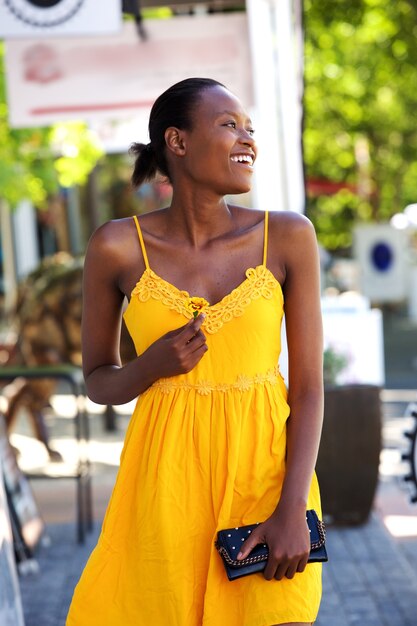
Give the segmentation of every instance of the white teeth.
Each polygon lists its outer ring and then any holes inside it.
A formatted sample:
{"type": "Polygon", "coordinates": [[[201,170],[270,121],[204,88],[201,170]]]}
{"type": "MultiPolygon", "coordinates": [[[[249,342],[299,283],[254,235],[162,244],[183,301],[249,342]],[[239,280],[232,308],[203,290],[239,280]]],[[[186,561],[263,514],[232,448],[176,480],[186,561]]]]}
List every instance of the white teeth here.
{"type": "Polygon", "coordinates": [[[235,162],[246,162],[250,164],[251,166],[253,163],[253,157],[249,155],[236,155],[231,157],[231,160],[235,162]]]}

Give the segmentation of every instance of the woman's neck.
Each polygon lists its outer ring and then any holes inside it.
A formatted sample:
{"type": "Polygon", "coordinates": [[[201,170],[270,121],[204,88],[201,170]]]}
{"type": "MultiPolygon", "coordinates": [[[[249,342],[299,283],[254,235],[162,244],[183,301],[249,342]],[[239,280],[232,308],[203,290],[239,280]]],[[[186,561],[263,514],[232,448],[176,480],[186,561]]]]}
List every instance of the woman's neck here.
{"type": "Polygon", "coordinates": [[[203,246],[206,242],[227,232],[232,228],[233,218],[229,207],[224,198],[205,197],[200,192],[199,194],[179,195],[174,193],[171,204],[166,211],[166,227],[170,234],[179,238],[184,238],[192,245],[198,247],[203,246]]]}

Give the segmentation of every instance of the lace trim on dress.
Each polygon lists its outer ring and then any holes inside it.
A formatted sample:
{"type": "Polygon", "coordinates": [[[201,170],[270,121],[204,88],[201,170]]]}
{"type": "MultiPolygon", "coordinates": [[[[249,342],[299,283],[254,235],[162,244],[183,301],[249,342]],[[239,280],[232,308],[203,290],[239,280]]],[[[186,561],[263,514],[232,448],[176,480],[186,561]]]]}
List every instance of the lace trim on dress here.
{"type": "Polygon", "coordinates": [[[194,391],[201,395],[208,395],[213,392],[227,392],[232,390],[244,392],[249,391],[256,385],[261,385],[268,383],[273,385],[277,384],[280,374],[277,366],[263,374],[259,374],[251,377],[240,374],[235,383],[218,383],[211,381],[201,380],[194,384],[186,381],[175,381],[169,378],[162,378],[156,381],[149,389],[159,388],[162,393],[168,394],[179,389],[183,390],[194,391]]]}
{"type": "MultiPolygon", "coordinates": [[[[252,301],[261,298],[272,299],[274,290],[280,285],[277,280],[266,266],[260,265],[255,268],[249,268],[246,272],[246,277],[243,282],[234,289],[217,303],[211,306],[207,306],[204,311],[206,318],[203,325],[204,330],[213,335],[226,323],[235,317],[240,317],[252,301]]],[[[164,305],[190,319],[194,316],[189,304],[191,295],[186,291],[180,290],[160,277],[148,267],[144,272],[132,292],[132,297],[136,296],[141,302],[146,302],[151,298],[161,301],[164,305]]]]}

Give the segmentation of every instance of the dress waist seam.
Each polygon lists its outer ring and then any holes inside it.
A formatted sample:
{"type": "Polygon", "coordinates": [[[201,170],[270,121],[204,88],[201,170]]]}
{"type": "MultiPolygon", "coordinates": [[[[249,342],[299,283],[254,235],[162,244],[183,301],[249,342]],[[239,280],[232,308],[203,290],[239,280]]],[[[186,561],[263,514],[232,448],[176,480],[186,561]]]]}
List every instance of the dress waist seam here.
{"type": "Polygon", "coordinates": [[[162,378],[156,381],[147,391],[154,390],[158,390],[166,394],[180,390],[193,391],[201,395],[208,395],[214,392],[220,392],[224,393],[229,391],[248,392],[257,386],[267,384],[274,385],[284,382],[277,366],[264,373],[251,376],[242,374],[237,377],[235,381],[230,383],[207,380],[202,379],[193,383],[186,380],[180,380],[172,378],[162,378]]]}

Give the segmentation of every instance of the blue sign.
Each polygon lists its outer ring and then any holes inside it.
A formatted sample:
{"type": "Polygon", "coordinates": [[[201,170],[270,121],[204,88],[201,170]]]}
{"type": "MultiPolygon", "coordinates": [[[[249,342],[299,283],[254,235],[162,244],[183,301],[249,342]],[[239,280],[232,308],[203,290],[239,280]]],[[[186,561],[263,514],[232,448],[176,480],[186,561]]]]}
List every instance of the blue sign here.
{"type": "Polygon", "coordinates": [[[385,272],[391,269],[394,261],[394,254],[392,248],[388,243],[382,242],[376,242],[372,247],[370,253],[372,264],[377,271],[385,272]]]}

